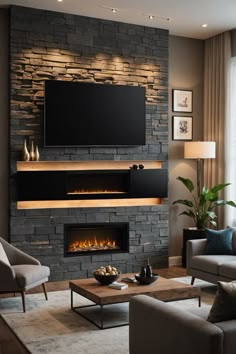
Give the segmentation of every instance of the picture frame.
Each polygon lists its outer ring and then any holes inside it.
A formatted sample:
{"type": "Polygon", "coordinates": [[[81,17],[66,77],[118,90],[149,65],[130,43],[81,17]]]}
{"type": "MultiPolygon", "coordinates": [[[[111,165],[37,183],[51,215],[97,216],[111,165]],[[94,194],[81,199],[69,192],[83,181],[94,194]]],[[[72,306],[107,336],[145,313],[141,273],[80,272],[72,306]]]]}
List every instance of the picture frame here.
{"type": "Polygon", "coordinates": [[[181,112],[192,113],[193,101],[193,91],[191,90],[173,89],[172,92],[172,102],[173,108],[172,106],[173,112],[181,112]]]}
{"type": "Polygon", "coordinates": [[[193,136],[193,117],[187,116],[173,116],[172,119],[172,138],[173,140],[186,141],[191,141],[193,136]]]}

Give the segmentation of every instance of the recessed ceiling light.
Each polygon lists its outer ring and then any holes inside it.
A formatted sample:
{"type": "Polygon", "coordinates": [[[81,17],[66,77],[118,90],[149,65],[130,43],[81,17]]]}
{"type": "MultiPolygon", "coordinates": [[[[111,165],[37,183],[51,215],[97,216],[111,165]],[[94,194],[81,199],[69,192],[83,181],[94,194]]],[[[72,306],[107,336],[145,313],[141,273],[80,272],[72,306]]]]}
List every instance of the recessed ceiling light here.
{"type": "Polygon", "coordinates": [[[171,19],[167,17],[159,16],[156,14],[153,15],[142,13],[143,16],[147,17],[151,20],[155,19],[157,21],[171,21],[171,19]]]}
{"type": "Polygon", "coordinates": [[[117,9],[113,8],[112,7],[112,12],[115,13],[117,12],[117,9]]]}
{"type": "Polygon", "coordinates": [[[209,25],[207,24],[202,24],[202,27],[205,28],[209,25]]]}

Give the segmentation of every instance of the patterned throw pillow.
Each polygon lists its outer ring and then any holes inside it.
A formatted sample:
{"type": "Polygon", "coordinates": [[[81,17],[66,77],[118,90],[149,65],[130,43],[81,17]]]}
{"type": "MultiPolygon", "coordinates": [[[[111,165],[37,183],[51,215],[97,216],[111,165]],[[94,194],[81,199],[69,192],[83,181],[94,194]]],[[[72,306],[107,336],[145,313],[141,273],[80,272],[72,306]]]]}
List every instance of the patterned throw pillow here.
{"type": "Polygon", "coordinates": [[[236,319],[236,281],[228,282],[224,282],[218,281],[217,283],[218,287],[215,299],[209,314],[208,317],[208,321],[214,323],[229,320],[236,319]]]}
{"type": "Polygon", "coordinates": [[[10,266],[10,263],[3,247],[1,243],[0,244],[0,260],[10,266]]]}
{"type": "Polygon", "coordinates": [[[205,249],[205,254],[210,255],[232,255],[233,253],[232,240],[233,230],[232,228],[228,228],[223,230],[219,230],[205,229],[206,236],[207,240],[206,251],[205,249]]]}

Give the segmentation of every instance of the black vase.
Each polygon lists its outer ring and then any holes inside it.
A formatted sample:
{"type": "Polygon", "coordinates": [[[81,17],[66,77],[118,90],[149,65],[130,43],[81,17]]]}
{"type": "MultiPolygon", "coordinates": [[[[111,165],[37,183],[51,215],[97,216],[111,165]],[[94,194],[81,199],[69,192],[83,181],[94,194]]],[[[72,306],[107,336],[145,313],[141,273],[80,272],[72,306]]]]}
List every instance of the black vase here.
{"type": "Polygon", "coordinates": [[[143,266],[141,269],[140,276],[142,277],[146,277],[146,267],[143,266]]]}

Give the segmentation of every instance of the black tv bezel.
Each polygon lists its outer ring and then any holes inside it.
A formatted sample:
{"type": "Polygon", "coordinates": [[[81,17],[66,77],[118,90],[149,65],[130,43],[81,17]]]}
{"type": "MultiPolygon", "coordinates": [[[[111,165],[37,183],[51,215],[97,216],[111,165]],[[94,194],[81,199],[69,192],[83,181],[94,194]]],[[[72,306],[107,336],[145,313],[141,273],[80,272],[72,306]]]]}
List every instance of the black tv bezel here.
{"type": "Polygon", "coordinates": [[[127,87],[131,87],[133,88],[138,87],[143,89],[144,91],[144,110],[143,115],[144,113],[143,125],[144,123],[143,130],[144,134],[143,139],[144,139],[143,144],[108,144],[86,144],[88,145],[82,144],[74,144],[66,145],[62,144],[56,145],[47,145],[46,142],[46,108],[45,110],[46,102],[45,104],[46,100],[45,90],[46,82],[51,81],[61,81],[65,83],[73,81],[58,80],[45,80],[44,83],[44,104],[43,125],[43,146],[46,148],[67,148],[80,147],[84,148],[89,147],[102,147],[100,148],[109,147],[119,147],[126,147],[145,146],[146,144],[146,95],[145,88],[144,86],[130,85],[117,85],[109,84],[93,83],[95,82],[90,83],[86,82],[74,81],[73,82],[83,84],[83,83],[87,84],[96,85],[104,85],[114,87],[112,86],[127,87]]]}

